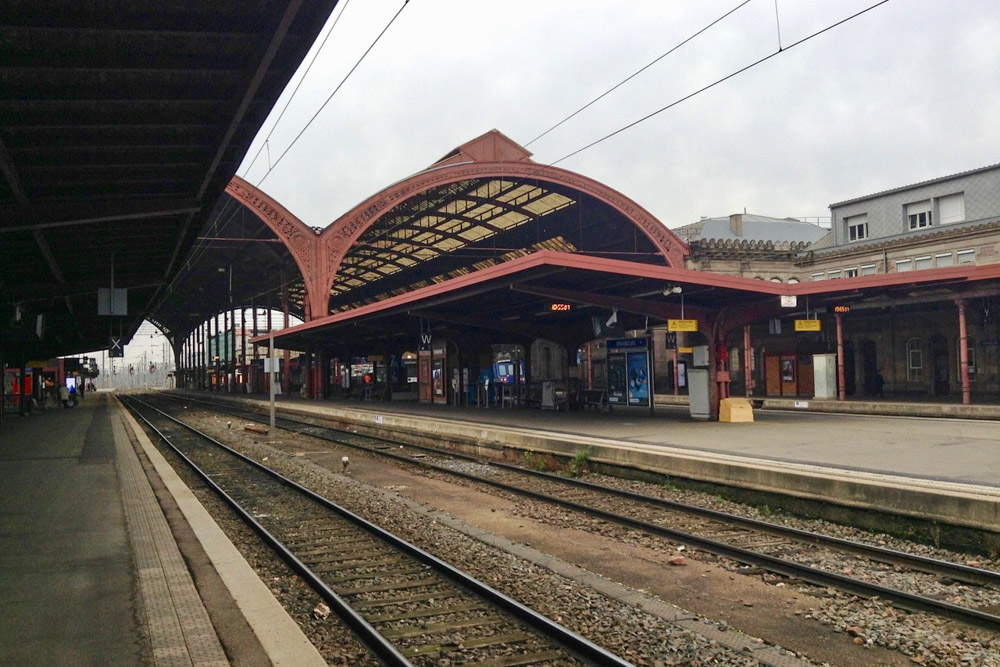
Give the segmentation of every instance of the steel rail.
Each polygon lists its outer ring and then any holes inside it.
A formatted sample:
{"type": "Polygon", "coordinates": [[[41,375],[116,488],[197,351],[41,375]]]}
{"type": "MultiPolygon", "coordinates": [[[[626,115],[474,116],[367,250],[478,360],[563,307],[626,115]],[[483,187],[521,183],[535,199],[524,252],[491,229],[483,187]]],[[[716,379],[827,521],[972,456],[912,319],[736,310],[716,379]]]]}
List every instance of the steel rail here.
{"type": "MultiPolygon", "coordinates": [[[[138,402],[281,482],[435,570],[461,586],[473,591],[488,601],[504,610],[589,663],[610,667],[633,667],[631,663],[615,655],[539,613],[420,548],[269,468],[238,452],[208,435],[143,401],[131,397],[130,400],[138,402]]],[[[338,603],[350,610],[350,616],[357,619],[383,642],[388,643],[377,632],[287,549],[282,544],[278,552],[288,555],[296,568],[309,573],[308,579],[318,581],[324,594],[328,591],[338,603]]],[[[240,507],[239,513],[276,544],[281,544],[240,507]]],[[[199,475],[204,479],[234,507],[239,505],[199,470],[199,475]]],[[[190,460],[176,449],[162,433],[140,415],[146,423],[193,467],[198,470],[190,460]]],[[[407,660],[392,648],[402,661],[407,660]]],[[[405,662],[392,664],[411,664],[405,662]]]]}
{"type": "MultiPolygon", "coordinates": [[[[993,630],[1000,630],[1000,616],[918,595],[781,559],[607,511],[454,470],[394,453],[347,442],[333,437],[297,429],[287,429],[303,434],[488,485],[517,494],[558,505],[615,523],[665,537],[714,554],[823,587],[832,587],[865,597],[881,597],[908,611],[928,612],[993,630]]],[[[735,518],[723,513],[664,500],[664,506],[683,511],[690,507],[705,515],[727,523],[763,524],[766,528],[756,528],[776,535],[789,536],[800,534],[817,543],[867,555],[878,560],[895,557],[914,569],[930,568],[932,564],[940,564],[944,570],[968,576],[966,570],[1000,577],[998,573],[960,565],[818,534],[742,517],[735,518]],[[912,564],[920,562],[921,568],[912,564]]],[[[284,420],[332,431],[407,447],[508,469],[524,474],[543,477],[563,483],[572,482],[596,490],[619,493],[613,489],[501,463],[485,462],[474,457],[357,433],[349,433],[332,428],[284,418],[284,420]]],[[[650,503],[651,498],[632,493],[639,500],[650,503]]],[[[632,492],[619,492],[626,497],[632,492]]]]}
{"type": "MultiPolygon", "coordinates": [[[[197,431],[139,399],[119,397],[123,404],[140,419],[195,472],[197,476],[227,503],[288,565],[328,602],[341,619],[356,633],[364,644],[387,666],[412,667],[412,663],[333,590],[323,582],[321,578],[299,559],[279,540],[274,536],[205,472],[186,455],[163,433],[144,416],[131,402],[138,402],[168,418],[172,421],[197,433],[197,431]]],[[[236,453],[206,435],[198,433],[205,438],[231,452],[236,453]]]]}
{"type": "MultiPolygon", "coordinates": [[[[733,515],[720,511],[606,486],[583,480],[569,478],[498,461],[485,461],[480,457],[418,444],[404,443],[379,436],[354,433],[331,427],[312,424],[285,416],[282,420],[296,424],[302,424],[344,434],[349,437],[361,437],[394,445],[404,444],[409,448],[491,466],[516,473],[548,480],[555,483],[607,494],[733,525],[737,525],[799,542],[819,545],[845,552],[864,556],[880,562],[899,565],[930,574],[941,575],[974,584],[1000,586],[1000,572],[904,552],[898,550],[768,522],[763,520],[733,515]]],[[[473,475],[378,449],[298,429],[288,429],[375,454],[434,469],[441,472],[493,485],[492,480],[483,480],[473,475]]],[[[208,405],[234,407],[230,404],[193,399],[208,405]]],[[[255,411],[245,410],[257,419],[255,411]]]]}

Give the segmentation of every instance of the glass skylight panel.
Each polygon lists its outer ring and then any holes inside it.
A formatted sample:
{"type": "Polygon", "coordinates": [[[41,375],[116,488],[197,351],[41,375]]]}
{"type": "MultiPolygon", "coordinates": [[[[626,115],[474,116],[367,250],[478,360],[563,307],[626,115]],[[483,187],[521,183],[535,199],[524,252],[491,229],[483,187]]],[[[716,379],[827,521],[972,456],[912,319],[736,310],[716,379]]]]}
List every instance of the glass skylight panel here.
{"type": "Polygon", "coordinates": [[[489,236],[494,233],[492,230],[477,226],[465,230],[460,233],[459,236],[467,240],[468,242],[473,243],[489,236]]]}
{"type": "Polygon", "coordinates": [[[455,238],[444,238],[435,244],[435,248],[444,252],[449,252],[465,246],[465,243],[455,238]]]}
{"type": "Polygon", "coordinates": [[[532,218],[522,213],[515,211],[510,211],[502,215],[495,218],[490,221],[490,225],[499,229],[504,230],[508,229],[528,221],[532,218]]]}
{"type": "Polygon", "coordinates": [[[412,256],[416,259],[420,261],[426,261],[432,259],[437,256],[439,253],[429,248],[423,248],[413,253],[412,256]]]}

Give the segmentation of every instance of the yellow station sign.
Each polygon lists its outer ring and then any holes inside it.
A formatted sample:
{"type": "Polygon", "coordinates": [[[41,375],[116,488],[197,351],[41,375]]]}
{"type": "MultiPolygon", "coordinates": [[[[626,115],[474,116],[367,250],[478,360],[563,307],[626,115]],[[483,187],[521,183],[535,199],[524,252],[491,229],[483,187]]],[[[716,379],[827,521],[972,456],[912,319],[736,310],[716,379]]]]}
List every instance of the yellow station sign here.
{"type": "Polygon", "coordinates": [[[698,321],[693,319],[668,319],[668,331],[673,332],[694,332],[698,330],[698,321]]]}
{"type": "Polygon", "coordinates": [[[817,319],[797,319],[795,322],[795,331],[811,331],[809,332],[821,331],[821,321],[817,319]]]}

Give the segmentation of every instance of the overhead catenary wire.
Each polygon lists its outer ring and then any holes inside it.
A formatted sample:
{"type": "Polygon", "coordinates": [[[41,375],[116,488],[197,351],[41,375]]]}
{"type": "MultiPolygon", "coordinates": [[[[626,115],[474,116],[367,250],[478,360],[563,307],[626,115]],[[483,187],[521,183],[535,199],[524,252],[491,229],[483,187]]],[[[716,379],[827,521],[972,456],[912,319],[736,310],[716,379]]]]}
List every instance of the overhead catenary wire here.
{"type": "Polygon", "coordinates": [[[567,154],[548,164],[552,166],[558,164],[603,142],[615,136],[720,84],[743,73],[824,33],[848,22],[890,1],[888,0],[880,0],[880,1],[847,17],[809,35],[793,43],[783,49],[779,49],[697,90],[674,101],[667,105],[623,126],[618,129],[567,154]]]}
{"type": "MultiPolygon", "coordinates": [[[[282,159],[302,136],[372,50],[408,4],[410,0],[405,0],[401,6],[345,76],[285,149],[272,164],[270,160],[269,138],[277,126],[277,120],[254,159],[254,163],[261,152],[267,146],[269,165],[268,169],[256,184],[251,185],[252,189],[257,189],[282,159]]],[[[193,250],[186,266],[191,267],[192,261],[196,261],[204,252],[204,242],[200,241],[193,250]]],[[[170,283],[162,299],[166,299],[176,286],[177,282],[187,273],[182,269],[170,283]]],[[[278,122],[280,120],[305,77],[304,74],[279,115],[278,122]]],[[[231,203],[227,201],[223,208],[215,217],[210,226],[215,227],[231,203]]],[[[346,4],[344,9],[333,23],[324,40],[324,45],[346,8],[346,4]]],[[[216,231],[221,232],[231,221],[236,214],[232,214],[216,231]]],[[[321,49],[322,44],[314,56],[313,62],[321,49]]]]}
{"type": "Polygon", "coordinates": [[[524,145],[526,147],[537,141],[579,114],[617,89],[700,35],[728,17],[732,14],[753,0],[745,0],[685,39],[641,68],[558,122],[524,145]]]}
{"type": "Polygon", "coordinates": [[[282,118],[296,96],[307,77],[318,57],[323,50],[329,38],[346,11],[351,0],[344,0],[341,10],[330,26],[311,59],[305,70],[277,116],[263,143],[250,163],[244,170],[244,178],[248,174],[263,150],[267,147],[269,166],[270,171],[270,151],[268,143],[275,130],[281,122],[282,118]]]}
{"type": "Polygon", "coordinates": [[[361,64],[396,20],[409,3],[410,0],[404,0],[404,2],[378,35],[327,98],[278,157],[254,187],[259,187],[262,182],[271,174],[274,169],[295,145],[354,72],[361,64]]]}

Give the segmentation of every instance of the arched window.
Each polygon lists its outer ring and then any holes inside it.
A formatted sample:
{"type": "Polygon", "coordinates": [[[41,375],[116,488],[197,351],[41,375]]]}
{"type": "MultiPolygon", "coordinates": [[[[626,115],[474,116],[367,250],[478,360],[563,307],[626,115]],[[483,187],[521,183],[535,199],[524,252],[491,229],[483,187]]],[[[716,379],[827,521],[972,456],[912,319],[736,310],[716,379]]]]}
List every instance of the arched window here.
{"type": "Polygon", "coordinates": [[[779,277],[772,277],[771,279],[770,277],[770,282],[781,283],[782,283],[782,279],[779,277]]]}
{"type": "Polygon", "coordinates": [[[790,284],[796,284],[800,282],[798,278],[793,277],[788,279],[787,283],[790,284]]]}
{"type": "Polygon", "coordinates": [[[922,341],[919,337],[915,337],[908,340],[906,344],[907,364],[907,379],[911,382],[918,382],[922,380],[922,372],[923,368],[922,357],[922,341]]]}

